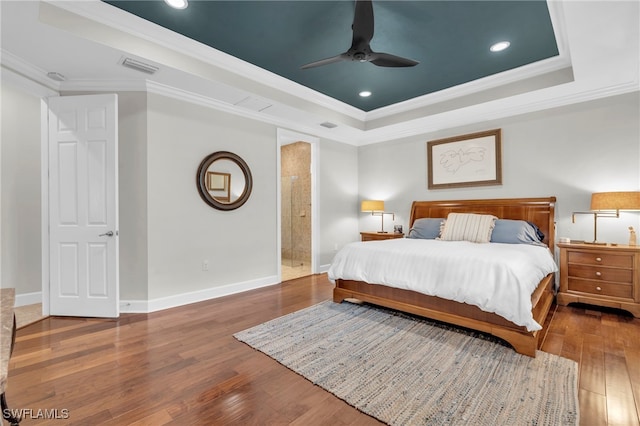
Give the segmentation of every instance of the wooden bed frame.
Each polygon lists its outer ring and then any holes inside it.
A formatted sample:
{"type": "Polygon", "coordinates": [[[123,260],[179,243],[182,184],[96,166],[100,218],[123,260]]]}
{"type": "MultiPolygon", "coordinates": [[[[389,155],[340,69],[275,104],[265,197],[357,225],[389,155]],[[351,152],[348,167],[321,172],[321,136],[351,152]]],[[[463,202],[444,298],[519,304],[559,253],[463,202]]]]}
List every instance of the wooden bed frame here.
{"type": "MultiPolygon", "coordinates": [[[[473,305],[426,295],[412,291],[358,281],[337,279],[333,294],[333,302],[340,303],[346,299],[353,299],[402,311],[491,334],[508,342],[519,353],[534,357],[539,344],[540,331],[528,332],[525,327],[516,325],[497,314],[486,312],[473,305]]],[[[409,227],[419,218],[446,218],[450,212],[467,213],[490,214],[502,219],[519,219],[535,223],[545,235],[545,242],[553,253],[554,247],[555,223],[555,197],[537,198],[436,201],[413,201],[412,206],[409,227]]],[[[549,274],[540,283],[532,295],[532,311],[534,320],[543,326],[554,297],[554,274],[549,274]]]]}

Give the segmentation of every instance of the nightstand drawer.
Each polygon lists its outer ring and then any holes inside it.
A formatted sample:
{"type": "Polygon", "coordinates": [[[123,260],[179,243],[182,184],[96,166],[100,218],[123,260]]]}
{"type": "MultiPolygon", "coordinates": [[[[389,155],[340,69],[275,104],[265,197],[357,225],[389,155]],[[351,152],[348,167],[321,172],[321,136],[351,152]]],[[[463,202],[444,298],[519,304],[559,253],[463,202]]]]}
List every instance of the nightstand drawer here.
{"type": "Polygon", "coordinates": [[[572,278],[568,278],[568,289],[571,291],[575,291],[593,294],[596,295],[600,295],[625,298],[632,298],[633,296],[632,291],[634,286],[627,284],[621,284],[606,282],[602,282],[572,278]]]}
{"type": "Polygon", "coordinates": [[[572,251],[567,252],[569,263],[576,263],[588,265],[602,265],[626,268],[633,268],[633,255],[629,254],[617,254],[593,252],[581,251],[583,252],[572,251]]]}
{"type": "Polygon", "coordinates": [[[633,282],[633,270],[629,269],[624,269],[610,268],[598,266],[590,266],[574,264],[569,264],[568,271],[569,277],[586,278],[595,280],[612,281],[631,285],[633,282]]]}
{"type": "Polygon", "coordinates": [[[640,318],[640,247],[624,245],[595,245],[571,243],[559,243],[560,255],[560,284],[556,299],[559,305],[567,305],[571,303],[584,303],[626,310],[633,314],[635,318],[640,318]]]}

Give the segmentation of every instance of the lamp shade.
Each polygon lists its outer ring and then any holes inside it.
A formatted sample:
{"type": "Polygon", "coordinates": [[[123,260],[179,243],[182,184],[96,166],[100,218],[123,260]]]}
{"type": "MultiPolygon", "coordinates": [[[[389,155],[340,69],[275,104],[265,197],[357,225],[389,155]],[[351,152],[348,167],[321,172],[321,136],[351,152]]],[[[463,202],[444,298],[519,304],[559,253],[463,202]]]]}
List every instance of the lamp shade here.
{"type": "Polygon", "coordinates": [[[593,193],[591,200],[591,210],[640,210],[640,192],[636,191],[637,192],[611,192],[593,193]]]}
{"type": "Polygon", "coordinates": [[[383,212],[384,210],[384,201],[380,200],[363,200],[361,204],[361,211],[364,212],[383,212]]]}

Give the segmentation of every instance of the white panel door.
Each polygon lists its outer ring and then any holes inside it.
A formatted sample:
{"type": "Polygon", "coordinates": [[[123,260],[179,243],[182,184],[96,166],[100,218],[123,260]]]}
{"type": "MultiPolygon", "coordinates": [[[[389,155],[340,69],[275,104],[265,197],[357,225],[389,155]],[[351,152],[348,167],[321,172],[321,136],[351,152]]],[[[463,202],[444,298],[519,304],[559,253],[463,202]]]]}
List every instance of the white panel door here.
{"type": "Polygon", "coordinates": [[[117,145],[117,94],[108,95],[70,96],[49,98],[48,136],[49,144],[49,217],[50,315],[116,318],[119,314],[117,145]]]}

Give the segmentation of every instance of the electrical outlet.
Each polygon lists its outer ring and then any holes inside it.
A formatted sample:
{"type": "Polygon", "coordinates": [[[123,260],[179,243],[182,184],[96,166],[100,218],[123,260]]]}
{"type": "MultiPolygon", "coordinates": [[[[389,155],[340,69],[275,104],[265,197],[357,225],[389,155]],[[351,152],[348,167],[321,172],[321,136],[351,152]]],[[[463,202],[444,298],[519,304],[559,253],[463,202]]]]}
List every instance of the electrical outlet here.
{"type": "Polygon", "coordinates": [[[208,271],[209,269],[209,261],[207,260],[203,260],[202,265],[202,270],[204,271],[208,271]]]}

